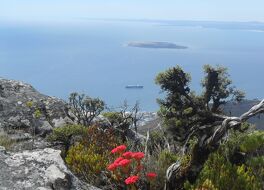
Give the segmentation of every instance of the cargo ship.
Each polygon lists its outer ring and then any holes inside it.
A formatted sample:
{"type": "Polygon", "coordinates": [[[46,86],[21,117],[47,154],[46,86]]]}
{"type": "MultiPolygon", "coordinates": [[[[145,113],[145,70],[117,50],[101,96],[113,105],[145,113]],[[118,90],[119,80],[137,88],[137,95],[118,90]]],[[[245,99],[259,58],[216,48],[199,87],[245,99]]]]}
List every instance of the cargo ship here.
{"type": "Polygon", "coordinates": [[[128,85],[124,88],[131,89],[141,89],[145,87],[142,85],[128,85]]]}

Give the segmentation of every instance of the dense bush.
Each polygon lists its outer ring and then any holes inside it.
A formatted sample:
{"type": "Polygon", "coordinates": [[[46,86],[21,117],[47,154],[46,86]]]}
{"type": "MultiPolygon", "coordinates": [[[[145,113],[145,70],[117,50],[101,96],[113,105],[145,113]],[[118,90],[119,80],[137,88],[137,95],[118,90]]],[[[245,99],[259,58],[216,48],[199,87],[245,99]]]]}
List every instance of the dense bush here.
{"type": "Polygon", "coordinates": [[[92,184],[100,185],[101,182],[99,180],[102,176],[101,174],[105,169],[108,163],[108,159],[109,155],[108,156],[107,152],[103,153],[102,152],[101,148],[93,144],[86,146],[86,145],[82,143],[78,143],[77,145],[72,146],[69,150],[66,158],[66,162],[69,166],[72,171],[86,181],[92,184]]]}
{"type": "Polygon", "coordinates": [[[251,133],[250,134],[245,136],[241,139],[240,150],[246,153],[253,153],[259,151],[264,150],[264,132],[262,131],[255,131],[251,133]]]}
{"type": "Polygon", "coordinates": [[[109,150],[113,149],[116,145],[120,142],[118,138],[115,137],[113,131],[109,130],[103,130],[99,127],[93,126],[86,129],[85,133],[82,137],[81,141],[70,148],[66,157],[66,162],[71,170],[78,176],[89,183],[99,187],[107,185],[108,181],[107,173],[106,168],[107,164],[111,161],[109,159],[110,154],[109,150]]]}
{"type": "Polygon", "coordinates": [[[151,155],[146,162],[146,166],[147,170],[151,171],[155,171],[157,173],[157,177],[154,184],[152,185],[153,189],[163,189],[165,184],[165,179],[167,168],[172,164],[176,162],[179,158],[180,157],[173,153],[172,153],[165,149],[165,150],[158,151],[151,155]]]}
{"type": "Polygon", "coordinates": [[[264,132],[255,131],[248,134],[232,134],[230,140],[221,146],[217,152],[211,154],[199,176],[194,185],[192,185],[186,181],[185,185],[185,189],[201,189],[234,190],[259,190],[263,188],[264,170],[263,150],[264,144],[264,132]]]}
{"type": "MultiPolygon", "coordinates": [[[[53,129],[53,131],[48,137],[48,139],[49,141],[59,143],[63,145],[63,154],[65,157],[65,155],[69,149],[73,142],[72,143],[72,139],[78,137],[80,138],[85,135],[87,129],[83,126],[79,125],[65,125],[67,126],[60,127],[53,129]]],[[[75,140],[76,142],[76,139],[75,140]]]]}

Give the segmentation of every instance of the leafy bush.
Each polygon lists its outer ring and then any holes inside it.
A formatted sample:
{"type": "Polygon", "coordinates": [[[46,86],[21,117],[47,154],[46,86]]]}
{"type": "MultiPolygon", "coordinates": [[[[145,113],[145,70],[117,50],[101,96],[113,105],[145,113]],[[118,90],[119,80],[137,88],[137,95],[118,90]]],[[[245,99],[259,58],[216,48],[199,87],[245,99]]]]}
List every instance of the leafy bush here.
{"type": "Polygon", "coordinates": [[[157,160],[155,164],[156,169],[158,176],[155,185],[155,189],[163,189],[165,180],[166,172],[169,166],[177,161],[180,158],[177,155],[172,153],[167,150],[162,150],[158,155],[157,160]]]}
{"type": "Polygon", "coordinates": [[[101,178],[101,174],[104,170],[106,167],[108,163],[108,158],[109,154],[106,153],[108,152],[102,153],[101,148],[93,144],[87,146],[81,143],[78,144],[73,146],[69,149],[66,159],[66,162],[70,167],[71,170],[83,179],[88,182],[93,184],[97,184],[101,182],[97,181],[101,178]]]}
{"type": "Polygon", "coordinates": [[[219,190],[257,190],[261,189],[261,185],[258,180],[256,176],[255,177],[250,167],[245,166],[244,164],[240,166],[233,165],[228,161],[223,157],[225,156],[218,154],[220,153],[216,153],[212,155],[211,155],[209,159],[206,163],[198,179],[195,184],[196,185],[191,185],[187,183],[185,186],[186,189],[202,189],[203,186],[206,181],[210,181],[211,185],[215,188],[219,190]]]}
{"type": "Polygon", "coordinates": [[[87,129],[83,126],[79,125],[65,125],[67,126],[60,127],[53,129],[53,130],[50,136],[48,136],[48,140],[52,142],[57,142],[62,144],[64,149],[62,154],[65,156],[70,147],[72,143],[72,139],[78,136],[82,136],[86,133],[87,129]]]}
{"type": "Polygon", "coordinates": [[[263,137],[264,139],[264,132],[255,131],[250,133],[235,133],[231,135],[232,138],[227,142],[222,145],[217,152],[211,154],[199,176],[195,183],[191,184],[188,182],[185,183],[185,189],[201,189],[234,190],[258,190],[262,189],[263,185],[264,177],[264,157],[262,149],[264,144],[263,137]],[[205,184],[209,184],[209,186],[205,186],[205,184]]]}
{"type": "Polygon", "coordinates": [[[90,128],[86,128],[85,132],[80,142],[70,147],[67,155],[65,160],[71,170],[78,176],[89,183],[99,187],[107,185],[108,180],[107,179],[106,165],[110,163],[109,157],[110,155],[109,150],[113,149],[121,141],[115,137],[113,131],[109,130],[103,130],[99,127],[95,126],[88,127],[90,128]]]}
{"type": "Polygon", "coordinates": [[[244,137],[241,141],[240,147],[241,151],[248,153],[253,152],[257,151],[255,150],[263,149],[264,151],[264,132],[262,131],[254,131],[254,132],[244,137]]]}
{"type": "MultiPolygon", "coordinates": [[[[122,123],[123,123],[125,119],[121,112],[106,112],[102,114],[105,118],[107,118],[111,125],[112,126],[118,126],[122,123]]],[[[126,123],[128,126],[129,128],[129,126],[131,122],[132,121],[127,121],[126,123]]]]}
{"type": "Polygon", "coordinates": [[[84,135],[86,130],[87,129],[83,126],[79,125],[66,125],[66,126],[55,128],[52,133],[48,138],[51,141],[56,141],[61,142],[65,144],[67,144],[69,140],[69,137],[81,135],[84,135]]]}

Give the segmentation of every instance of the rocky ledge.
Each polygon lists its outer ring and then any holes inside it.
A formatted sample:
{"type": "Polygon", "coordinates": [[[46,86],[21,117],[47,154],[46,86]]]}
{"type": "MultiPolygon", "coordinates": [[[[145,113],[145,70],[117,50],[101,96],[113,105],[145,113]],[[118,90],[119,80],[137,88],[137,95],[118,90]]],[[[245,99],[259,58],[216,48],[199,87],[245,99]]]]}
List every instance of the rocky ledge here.
{"type": "Polygon", "coordinates": [[[60,155],[60,151],[49,148],[46,148],[42,150],[27,151],[23,151],[15,153],[7,153],[4,147],[0,147],[0,190],[54,190],[100,190],[96,188],[83,183],[76,178],[66,167],[63,160],[60,155]]]}
{"type": "Polygon", "coordinates": [[[53,128],[63,124],[72,122],[68,114],[68,108],[66,103],[62,100],[57,98],[44,95],[35,90],[31,85],[18,81],[4,79],[0,77],[0,129],[7,131],[13,129],[26,131],[31,133],[33,128],[36,133],[44,135],[48,132],[53,128]]]}

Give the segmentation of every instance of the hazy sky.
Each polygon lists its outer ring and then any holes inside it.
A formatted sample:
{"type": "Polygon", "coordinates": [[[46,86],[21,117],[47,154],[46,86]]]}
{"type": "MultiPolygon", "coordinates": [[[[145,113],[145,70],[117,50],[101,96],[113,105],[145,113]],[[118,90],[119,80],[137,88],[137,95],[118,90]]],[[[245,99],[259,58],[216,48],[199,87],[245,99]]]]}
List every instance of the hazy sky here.
{"type": "Polygon", "coordinates": [[[234,21],[264,21],[264,0],[0,0],[0,21],[64,21],[81,18],[81,17],[92,18],[121,18],[144,19],[169,19],[192,20],[211,20],[234,21]]]}

